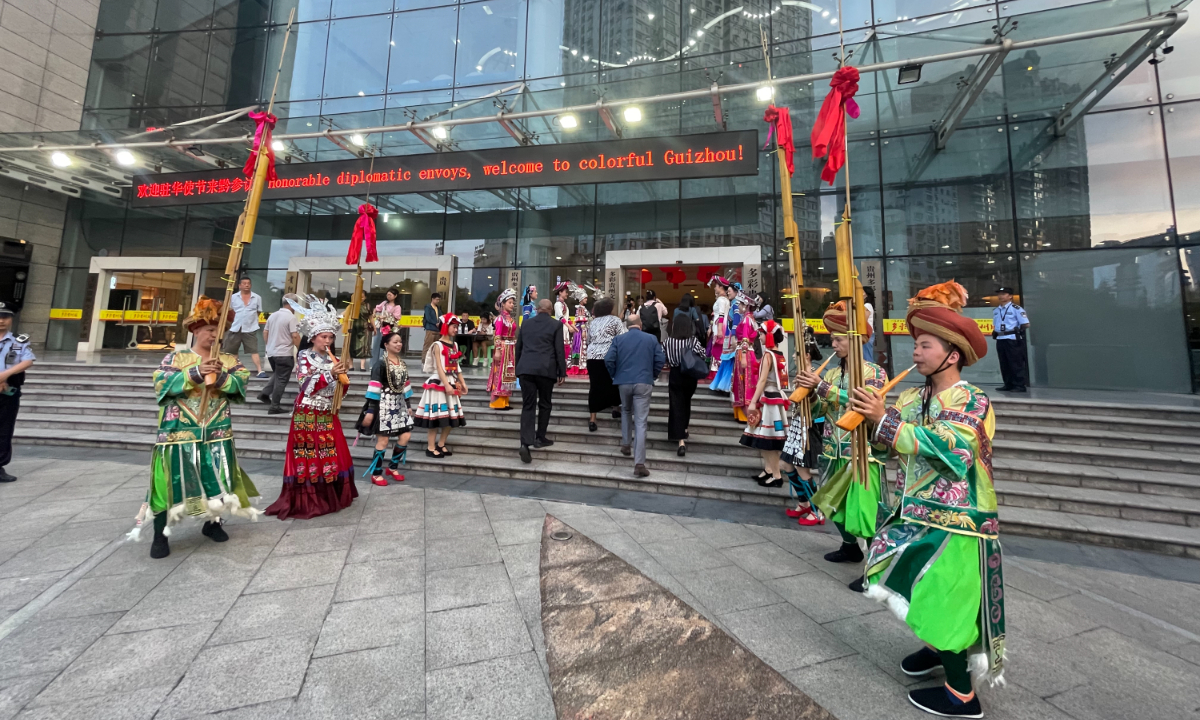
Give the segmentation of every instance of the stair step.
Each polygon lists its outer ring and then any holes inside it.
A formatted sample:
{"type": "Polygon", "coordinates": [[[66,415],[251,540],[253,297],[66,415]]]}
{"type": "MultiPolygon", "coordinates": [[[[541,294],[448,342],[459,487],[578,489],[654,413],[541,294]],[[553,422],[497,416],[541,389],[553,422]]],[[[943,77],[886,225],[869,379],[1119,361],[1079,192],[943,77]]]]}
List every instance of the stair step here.
{"type": "Polygon", "coordinates": [[[1006,507],[1000,513],[1001,532],[1012,532],[1016,534],[1071,541],[1082,541],[1104,546],[1125,548],[1200,559],[1200,528],[1135,520],[1076,514],[1052,510],[1006,507]]]}
{"type": "Polygon", "coordinates": [[[1070,428],[1080,430],[1091,430],[1108,438],[1130,432],[1192,437],[1200,437],[1200,418],[1193,422],[1175,421],[1107,415],[1088,415],[1073,413],[1045,413],[1003,408],[998,410],[998,421],[1005,427],[1039,427],[1070,428]]]}
{"type": "Polygon", "coordinates": [[[1024,398],[1013,398],[998,394],[989,396],[996,406],[997,415],[1002,415],[1009,411],[1019,411],[1046,414],[1074,414],[1118,418],[1132,418],[1200,423],[1200,407],[1184,405],[1129,404],[1099,401],[1056,400],[1024,398]]]}
{"type": "Polygon", "coordinates": [[[1053,426],[1012,426],[1006,424],[997,426],[995,438],[999,440],[1038,441],[1054,444],[1061,443],[1083,446],[1094,446],[1112,448],[1127,448],[1141,450],[1191,454],[1200,454],[1200,432],[1190,436],[1137,432],[1132,427],[1121,433],[1098,433],[1092,430],[1053,426]]]}
{"type": "Polygon", "coordinates": [[[1155,451],[1049,442],[1018,441],[998,439],[993,442],[993,448],[996,456],[1026,460],[1036,460],[1072,464],[1091,465],[1192,474],[1200,474],[1200,454],[1155,451]]]}
{"type": "Polygon", "coordinates": [[[1067,486],[1007,481],[996,481],[995,486],[1000,505],[1004,508],[1019,508],[1060,511],[1076,515],[1089,515],[1200,528],[1200,499],[1164,498],[1133,492],[1122,492],[1067,486]]]}
{"type": "Polygon", "coordinates": [[[994,457],[993,465],[996,481],[1022,482],[1134,493],[1171,498],[1200,499],[1200,476],[1179,473],[1148,471],[1139,469],[1027,460],[1005,457],[994,457]]]}

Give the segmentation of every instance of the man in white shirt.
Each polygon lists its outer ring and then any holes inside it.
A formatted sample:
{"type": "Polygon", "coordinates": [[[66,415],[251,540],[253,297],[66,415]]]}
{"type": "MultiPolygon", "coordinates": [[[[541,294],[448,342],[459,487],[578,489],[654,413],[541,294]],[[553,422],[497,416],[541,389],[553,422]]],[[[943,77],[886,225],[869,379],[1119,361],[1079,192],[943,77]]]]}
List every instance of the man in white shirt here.
{"type": "Polygon", "coordinates": [[[272,377],[257,397],[261,402],[270,404],[267,414],[280,414],[286,412],[280,405],[281,397],[292,374],[295,363],[294,351],[300,340],[298,329],[298,322],[293,309],[288,300],[300,302],[299,296],[290,293],[285,295],[283,305],[269,317],[264,329],[265,353],[272,369],[272,377]]]}
{"type": "Polygon", "coordinates": [[[251,281],[249,277],[242,277],[239,281],[239,292],[232,296],[230,307],[235,314],[234,320],[228,329],[222,347],[222,352],[236,355],[243,349],[251,354],[252,361],[256,368],[258,378],[264,378],[268,375],[263,371],[258,349],[259,316],[263,309],[262,300],[258,294],[251,291],[251,281]]]}

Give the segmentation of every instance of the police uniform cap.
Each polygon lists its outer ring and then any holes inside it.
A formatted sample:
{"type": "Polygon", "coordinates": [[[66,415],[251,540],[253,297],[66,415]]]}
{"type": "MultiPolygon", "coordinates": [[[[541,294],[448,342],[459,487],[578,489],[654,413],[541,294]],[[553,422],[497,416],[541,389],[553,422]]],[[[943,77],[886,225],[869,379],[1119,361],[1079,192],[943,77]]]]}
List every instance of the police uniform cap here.
{"type": "Polygon", "coordinates": [[[1007,293],[1011,295],[1015,295],[1016,293],[1014,288],[1006,286],[1002,286],[997,288],[996,293],[1007,293]]]}
{"type": "Polygon", "coordinates": [[[0,301],[0,316],[15,316],[15,311],[8,307],[8,305],[0,301]]]}

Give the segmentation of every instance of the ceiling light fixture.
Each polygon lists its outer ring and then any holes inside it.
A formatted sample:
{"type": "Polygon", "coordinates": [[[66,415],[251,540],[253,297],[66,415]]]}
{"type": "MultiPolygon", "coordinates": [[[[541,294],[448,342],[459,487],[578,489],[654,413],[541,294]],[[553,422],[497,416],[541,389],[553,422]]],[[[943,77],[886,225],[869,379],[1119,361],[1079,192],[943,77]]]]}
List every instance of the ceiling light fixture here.
{"type": "Polygon", "coordinates": [[[636,123],[642,121],[642,112],[640,108],[635,106],[624,108],[623,116],[626,121],[632,123],[636,123]]]}
{"type": "Polygon", "coordinates": [[[124,166],[133,166],[136,162],[136,158],[133,153],[128,150],[118,150],[115,155],[115,159],[118,164],[124,166]]]}
{"type": "Polygon", "coordinates": [[[366,141],[363,135],[359,134],[353,134],[350,138],[350,142],[355,145],[361,147],[365,146],[366,141]]]}
{"type": "Polygon", "coordinates": [[[285,150],[285,146],[283,142],[279,140],[273,140],[271,146],[271,147],[274,152],[282,152],[285,150]]]}
{"type": "Polygon", "coordinates": [[[763,102],[769,101],[773,98],[774,92],[773,87],[769,86],[762,86],[756,89],[756,97],[758,101],[763,102]]]}
{"type": "Polygon", "coordinates": [[[910,84],[920,81],[922,66],[921,64],[903,66],[899,69],[897,83],[900,84],[910,84]]]}
{"type": "Polygon", "coordinates": [[[445,140],[448,136],[448,132],[444,126],[437,126],[432,129],[431,134],[436,138],[440,140],[445,140]]]}
{"type": "Polygon", "coordinates": [[[559,123],[562,128],[569,130],[574,129],[578,127],[578,121],[575,115],[567,114],[565,115],[559,116],[559,123]]]}
{"type": "Polygon", "coordinates": [[[72,165],[72,159],[64,153],[60,151],[56,151],[51,156],[51,162],[57,167],[65,168],[72,165]]]}

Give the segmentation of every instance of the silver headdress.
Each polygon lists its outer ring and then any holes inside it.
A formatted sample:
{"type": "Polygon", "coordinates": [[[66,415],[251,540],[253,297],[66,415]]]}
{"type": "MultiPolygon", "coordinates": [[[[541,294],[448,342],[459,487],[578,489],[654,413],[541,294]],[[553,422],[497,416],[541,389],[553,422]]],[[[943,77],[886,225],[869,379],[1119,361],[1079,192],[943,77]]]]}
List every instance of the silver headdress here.
{"type": "Polygon", "coordinates": [[[324,300],[311,294],[302,297],[303,303],[298,303],[289,299],[287,301],[298,315],[298,328],[305,337],[311,338],[322,333],[335,333],[339,330],[340,324],[336,313],[332,311],[324,300]]]}
{"type": "Polygon", "coordinates": [[[573,281],[568,281],[566,282],[568,293],[577,303],[585,302],[588,298],[588,291],[573,281]]]}
{"type": "Polygon", "coordinates": [[[500,310],[505,302],[509,299],[516,299],[516,291],[510,287],[501,292],[496,301],[495,306],[497,310],[500,310]]]}

